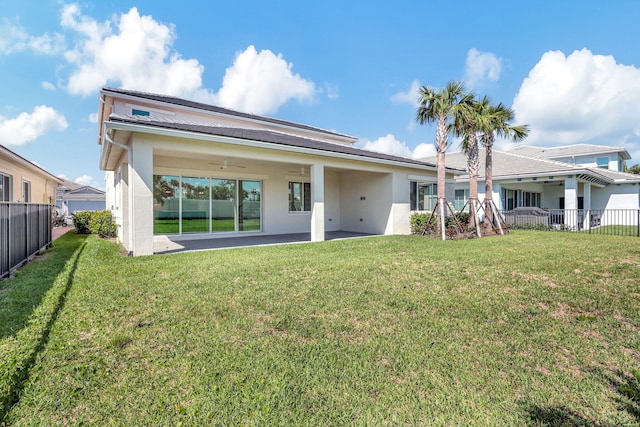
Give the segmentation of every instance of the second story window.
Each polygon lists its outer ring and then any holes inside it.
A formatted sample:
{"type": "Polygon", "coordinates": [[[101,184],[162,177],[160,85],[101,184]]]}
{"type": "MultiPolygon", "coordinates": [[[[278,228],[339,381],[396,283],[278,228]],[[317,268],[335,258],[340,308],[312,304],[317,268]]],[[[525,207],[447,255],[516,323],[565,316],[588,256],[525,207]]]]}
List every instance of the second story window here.
{"type": "Polygon", "coordinates": [[[596,159],[597,167],[600,168],[605,169],[609,169],[609,158],[607,157],[601,157],[596,159]]]}
{"type": "Polygon", "coordinates": [[[143,116],[150,116],[150,112],[148,111],[137,109],[132,109],[132,115],[143,116]]]}

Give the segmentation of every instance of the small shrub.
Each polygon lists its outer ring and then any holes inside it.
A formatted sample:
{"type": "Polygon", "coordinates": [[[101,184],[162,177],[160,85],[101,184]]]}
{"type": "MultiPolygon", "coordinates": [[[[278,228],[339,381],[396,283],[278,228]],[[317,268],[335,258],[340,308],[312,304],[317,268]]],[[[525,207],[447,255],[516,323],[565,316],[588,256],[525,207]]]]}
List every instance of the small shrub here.
{"type": "Polygon", "coordinates": [[[96,211],[91,213],[89,224],[89,229],[91,233],[99,235],[101,237],[115,237],[116,233],[116,225],[113,219],[111,212],[106,210],[96,211]]]}
{"type": "Polygon", "coordinates": [[[467,225],[469,221],[469,214],[466,212],[458,212],[451,216],[447,217],[445,223],[446,227],[456,227],[458,221],[463,227],[467,225]],[[456,223],[455,219],[458,219],[456,223]]]}
{"type": "Polygon", "coordinates": [[[88,211],[79,211],[72,214],[73,222],[75,229],[76,233],[81,234],[91,234],[90,230],[89,225],[91,218],[92,212],[88,211]]]}
{"type": "Polygon", "coordinates": [[[96,234],[102,237],[114,237],[116,234],[116,225],[113,219],[111,212],[106,210],[100,211],[78,211],[73,214],[73,223],[77,234],[96,234]]]}
{"type": "Polygon", "coordinates": [[[412,234],[432,234],[435,230],[436,222],[436,218],[429,213],[422,213],[416,212],[411,215],[410,220],[410,225],[412,234]]]}

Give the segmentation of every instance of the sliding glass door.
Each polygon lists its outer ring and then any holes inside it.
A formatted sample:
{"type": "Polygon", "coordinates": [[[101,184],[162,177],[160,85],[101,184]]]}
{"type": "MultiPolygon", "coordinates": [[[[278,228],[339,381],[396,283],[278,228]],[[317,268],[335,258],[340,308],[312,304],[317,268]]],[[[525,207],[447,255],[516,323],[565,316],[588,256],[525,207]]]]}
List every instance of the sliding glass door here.
{"type": "Polygon", "coordinates": [[[154,185],[153,194],[154,203],[153,207],[154,223],[154,234],[175,234],[179,233],[179,222],[180,218],[179,211],[179,202],[180,180],[179,176],[159,175],[154,175],[153,180],[154,185]]]}
{"type": "Polygon", "coordinates": [[[261,183],[258,181],[249,181],[244,180],[239,181],[240,189],[240,194],[241,200],[239,204],[239,213],[238,218],[239,222],[238,227],[238,231],[251,231],[260,230],[261,216],[261,183]]]}
{"type": "Polygon", "coordinates": [[[212,228],[212,232],[231,232],[235,231],[236,205],[235,200],[237,200],[236,193],[236,180],[212,179],[212,216],[211,220],[212,228]]]}
{"type": "Polygon", "coordinates": [[[181,211],[182,227],[182,233],[194,233],[209,232],[210,202],[209,178],[195,177],[182,177],[182,188],[181,201],[182,207],[181,211]]]}
{"type": "Polygon", "coordinates": [[[261,195],[262,185],[261,181],[227,179],[204,177],[185,177],[165,175],[154,175],[154,234],[210,233],[249,231],[261,231],[261,195]]]}

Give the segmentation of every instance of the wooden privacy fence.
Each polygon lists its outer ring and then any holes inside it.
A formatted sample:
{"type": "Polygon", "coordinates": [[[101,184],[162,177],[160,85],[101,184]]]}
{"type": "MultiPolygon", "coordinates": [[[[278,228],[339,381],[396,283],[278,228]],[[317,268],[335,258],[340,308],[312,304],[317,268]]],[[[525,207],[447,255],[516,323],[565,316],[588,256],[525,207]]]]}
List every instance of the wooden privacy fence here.
{"type": "Polygon", "coordinates": [[[0,202],[0,278],[6,277],[28,260],[41,251],[51,246],[52,238],[52,221],[53,205],[45,204],[10,202],[0,202]]]}

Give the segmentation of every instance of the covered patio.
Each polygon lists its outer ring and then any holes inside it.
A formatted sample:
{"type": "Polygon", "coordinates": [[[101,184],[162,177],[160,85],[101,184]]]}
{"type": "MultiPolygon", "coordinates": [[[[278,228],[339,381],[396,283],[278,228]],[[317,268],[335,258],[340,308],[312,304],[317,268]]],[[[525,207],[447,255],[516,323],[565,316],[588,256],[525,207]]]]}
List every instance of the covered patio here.
{"type": "MultiPolygon", "coordinates": [[[[201,238],[195,239],[186,239],[179,236],[154,236],[154,254],[166,254],[193,251],[218,250],[243,247],[309,243],[312,241],[310,232],[305,233],[295,233],[271,235],[259,235],[236,237],[218,237],[206,239],[201,238]]],[[[347,231],[326,231],[324,240],[334,240],[378,236],[373,234],[347,231]]]]}

